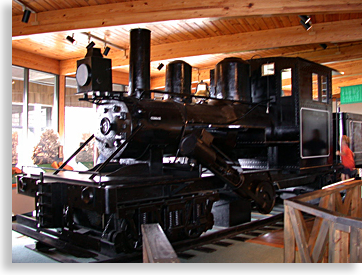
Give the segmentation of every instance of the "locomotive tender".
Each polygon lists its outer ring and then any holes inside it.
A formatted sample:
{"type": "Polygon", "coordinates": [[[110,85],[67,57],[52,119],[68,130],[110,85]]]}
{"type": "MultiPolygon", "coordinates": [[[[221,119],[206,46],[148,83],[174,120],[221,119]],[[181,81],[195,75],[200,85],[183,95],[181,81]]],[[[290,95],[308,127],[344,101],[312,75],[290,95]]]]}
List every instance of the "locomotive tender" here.
{"type": "MultiPolygon", "coordinates": [[[[97,129],[94,135],[101,162],[87,172],[63,171],[63,167],[80,149],[54,173],[26,174],[18,176],[18,193],[35,197],[36,204],[35,233],[31,236],[41,241],[52,233],[60,240],[109,255],[131,251],[141,245],[141,224],[155,222],[160,224],[171,242],[199,236],[214,225],[213,203],[230,194],[237,194],[244,202],[253,203],[260,212],[268,213],[273,209],[277,191],[294,186],[314,184],[321,186],[333,182],[335,171],[338,167],[334,154],[331,84],[332,69],[300,58],[290,58],[280,57],[253,59],[246,61],[239,58],[227,58],[218,63],[210,75],[210,96],[196,96],[191,93],[191,66],[184,61],[175,61],[168,64],[166,70],[166,91],[150,91],[150,30],[135,29],[130,32],[130,55],[129,90],[128,94],[112,91],[111,61],[103,57],[99,49],[89,49],[85,58],[77,62],[77,73],[78,93],[84,94],[82,99],[98,105],[97,129]],[[151,93],[163,94],[163,100],[151,99],[151,93]]],[[[18,229],[25,235],[28,231],[18,229]]]]}

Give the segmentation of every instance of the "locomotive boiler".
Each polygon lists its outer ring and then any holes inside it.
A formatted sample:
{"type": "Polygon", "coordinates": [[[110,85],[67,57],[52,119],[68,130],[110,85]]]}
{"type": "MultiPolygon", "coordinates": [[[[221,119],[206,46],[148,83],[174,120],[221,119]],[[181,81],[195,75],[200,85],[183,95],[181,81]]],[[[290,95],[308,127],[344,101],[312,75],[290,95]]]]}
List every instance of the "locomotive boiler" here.
{"type": "Polygon", "coordinates": [[[143,29],[133,29],[130,34],[130,56],[129,89],[128,93],[112,91],[111,61],[103,57],[99,48],[89,48],[85,57],[77,62],[77,73],[78,93],[84,95],[82,99],[97,104],[98,116],[95,133],[83,146],[93,138],[99,152],[98,163],[87,172],[66,171],[62,169],[83,147],[79,148],[55,173],[23,174],[17,180],[19,193],[35,197],[36,211],[32,237],[40,240],[52,233],[51,228],[57,228],[56,237],[72,245],[84,247],[110,255],[132,251],[141,245],[141,224],[157,222],[161,225],[170,241],[196,237],[213,227],[215,210],[212,205],[221,198],[227,200],[235,195],[250,207],[239,211],[249,211],[252,203],[261,213],[269,213],[274,207],[277,192],[288,187],[312,184],[319,187],[333,181],[338,164],[333,157],[333,125],[331,99],[331,68],[302,59],[278,57],[243,60],[239,58],[227,58],[218,63],[211,73],[209,94],[197,95],[191,93],[191,66],[183,61],[177,60],[168,64],[166,70],[166,91],[150,90],[150,31],[143,29]],[[155,93],[163,95],[163,100],[156,100],[151,97],[155,93]]]}

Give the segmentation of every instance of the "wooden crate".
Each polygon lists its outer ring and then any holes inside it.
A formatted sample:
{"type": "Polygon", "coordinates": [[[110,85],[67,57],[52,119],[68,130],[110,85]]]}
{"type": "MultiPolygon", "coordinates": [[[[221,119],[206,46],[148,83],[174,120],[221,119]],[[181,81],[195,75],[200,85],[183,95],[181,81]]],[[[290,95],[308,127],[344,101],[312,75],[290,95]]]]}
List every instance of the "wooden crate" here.
{"type": "Polygon", "coordinates": [[[299,253],[300,261],[304,263],[320,262],[341,263],[362,263],[362,207],[361,192],[362,180],[347,180],[326,188],[292,198],[284,201],[285,210],[284,233],[284,262],[289,263],[296,262],[296,253],[299,253]],[[314,224],[311,230],[307,230],[305,219],[305,213],[315,217],[314,224]],[[298,252],[295,250],[298,246],[298,252]]]}

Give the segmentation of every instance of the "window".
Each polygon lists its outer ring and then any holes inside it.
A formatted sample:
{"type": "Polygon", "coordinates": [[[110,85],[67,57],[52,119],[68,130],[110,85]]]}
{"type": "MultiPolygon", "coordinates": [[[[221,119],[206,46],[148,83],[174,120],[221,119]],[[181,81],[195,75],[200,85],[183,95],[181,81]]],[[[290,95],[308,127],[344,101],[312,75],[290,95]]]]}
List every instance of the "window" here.
{"type": "Polygon", "coordinates": [[[29,106],[28,113],[29,129],[29,133],[33,134],[36,139],[38,139],[43,131],[50,128],[57,130],[57,120],[53,118],[54,93],[55,87],[55,75],[54,75],[33,70],[29,70],[29,106]]]}
{"type": "Polygon", "coordinates": [[[23,107],[24,85],[24,68],[17,67],[12,65],[12,166],[14,167],[18,165],[19,159],[19,154],[22,150],[21,151],[21,147],[25,144],[23,138],[23,107]]]}
{"type": "MultiPolygon", "coordinates": [[[[94,104],[84,101],[79,101],[79,99],[83,97],[83,94],[77,94],[77,86],[75,78],[66,77],[65,100],[64,141],[64,146],[63,150],[64,156],[64,160],[68,159],[79,147],[81,143],[85,142],[95,131],[96,127],[95,123],[96,119],[96,109],[94,104]]],[[[92,140],[73,160],[68,164],[76,170],[86,170],[93,167],[93,148],[94,140],[92,140]]]]}
{"type": "MultiPolygon", "coordinates": [[[[301,123],[301,158],[311,158],[328,157],[330,152],[329,143],[330,132],[329,127],[330,113],[327,111],[315,109],[306,108],[302,107],[300,115],[301,123]]],[[[308,163],[311,164],[311,162],[308,163]]]]}
{"type": "Polygon", "coordinates": [[[263,64],[262,67],[261,71],[262,75],[263,76],[274,75],[275,71],[274,69],[275,65],[274,63],[269,63],[267,64],[263,64]]]}
{"type": "Polygon", "coordinates": [[[287,97],[292,95],[292,69],[290,68],[286,68],[288,69],[282,69],[281,72],[281,97],[287,97]]]}
{"type": "Polygon", "coordinates": [[[12,65],[12,137],[12,165],[18,167],[39,165],[43,166],[51,163],[51,159],[44,157],[48,152],[42,150],[41,142],[45,139],[49,141],[50,137],[47,131],[51,131],[55,142],[50,145],[54,147],[54,152],[58,150],[57,139],[57,111],[54,111],[54,103],[56,96],[56,83],[57,79],[55,75],[19,67],[12,65]]]}
{"type": "MultiPolygon", "coordinates": [[[[64,151],[64,160],[68,159],[79,147],[83,143],[94,133],[99,125],[97,121],[96,105],[86,101],[80,101],[79,99],[83,97],[83,94],[77,94],[77,84],[75,78],[70,77],[66,77],[65,99],[64,144],[63,153],[64,151]]],[[[77,156],[70,161],[69,165],[78,171],[91,169],[94,165],[94,139],[89,142],[77,156]]],[[[113,84],[112,89],[118,92],[125,92],[128,90],[128,86],[117,84],[113,84]]]]}
{"type": "Polygon", "coordinates": [[[322,102],[327,103],[328,101],[328,95],[327,76],[323,75],[321,75],[321,90],[322,102]]]}
{"type": "Polygon", "coordinates": [[[328,80],[327,76],[315,73],[312,73],[312,99],[315,101],[326,103],[328,102],[328,80]]]}
{"type": "Polygon", "coordinates": [[[319,87],[318,74],[314,73],[312,73],[312,99],[315,101],[319,101],[319,87]]]}

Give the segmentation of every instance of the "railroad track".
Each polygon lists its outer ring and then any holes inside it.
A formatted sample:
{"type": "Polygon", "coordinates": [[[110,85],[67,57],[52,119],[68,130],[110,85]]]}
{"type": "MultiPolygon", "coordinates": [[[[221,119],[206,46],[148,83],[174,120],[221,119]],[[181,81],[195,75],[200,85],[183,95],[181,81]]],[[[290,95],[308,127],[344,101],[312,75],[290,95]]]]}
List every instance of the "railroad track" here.
{"type": "MultiPolygon", "coordinates": [[[[283,229],[284,211],[283,205],[276,205],[271,213],[265,215],[253,211],[251,214],[251,222],[245,223],[240,225],[227,228],[217,227],[216,226],[198,238],[171,243],[179,258],[186,259],[194,257],[192,250],[201,252],[210,253],[214,252],[218,250],[209,246],[211,244],[222,247],[227,247],[234,244],[229,240],[244,242],[248,240],[273,231],[283,229]]],[[[41,246],[35,244],[31,244],[26,246],[28,248],[53,259],[60,262],[72,262],[105,263],[109,262],[128,263],[142,263],[142,252],[136,252],[132,254],[123,254],[115,258],[111,258],[97,253],[94,257],[87,259],[83,258],[81,259],[60,251],[43,249],[41,246]]]]}
{"type": "Polygon", "coordinates": [[[194,256],[191,250],[208,253],[216,252],[215,246],[211,247],[208,245],[214,245],[223,247],[227,247],[233,245],[235,240],[236,241],[244,242],[267,233],[284,228],[284,209],[283,205],[279,205],[274,208],[272,212],[268,214],[261,214],[257,212],[251,212],[251,222],[246,223],[228,228],[221,228],[215,227],[198,238],[193,240],[192,239],[174,243],[172,245],[179,258],[188,259],[194,256]]]}

